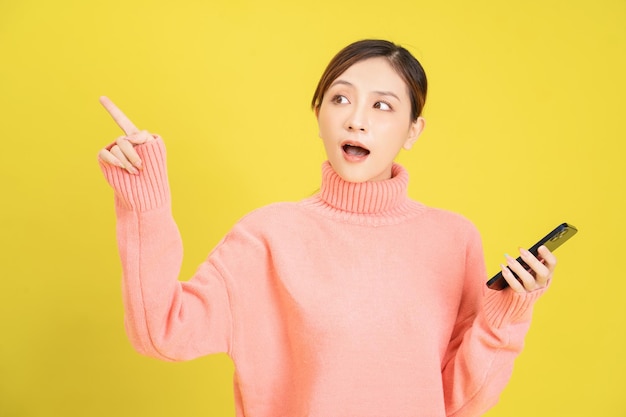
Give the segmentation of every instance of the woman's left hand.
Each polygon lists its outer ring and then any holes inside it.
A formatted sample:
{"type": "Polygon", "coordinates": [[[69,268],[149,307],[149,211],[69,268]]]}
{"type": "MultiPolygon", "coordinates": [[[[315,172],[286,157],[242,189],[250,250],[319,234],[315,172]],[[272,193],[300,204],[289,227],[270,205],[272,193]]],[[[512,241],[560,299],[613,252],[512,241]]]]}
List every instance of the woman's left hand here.
{"type": "Polygon", "coordinates": [[[556,257],[544,246],[541,246],[538,251],[538,257],[533,256],[527,249],[520,248],[520,258],[528,265],[529,269],[525,269],[516,259],[506,254],[506,265],[501,265],[503,278],[504,277],[513,291],[520,293],[530,292],[541,289],[546,287],[552,277],[557,261],[556,257]],[[511,271],[515,272],[520,280],[517,280],[511,271]]]}

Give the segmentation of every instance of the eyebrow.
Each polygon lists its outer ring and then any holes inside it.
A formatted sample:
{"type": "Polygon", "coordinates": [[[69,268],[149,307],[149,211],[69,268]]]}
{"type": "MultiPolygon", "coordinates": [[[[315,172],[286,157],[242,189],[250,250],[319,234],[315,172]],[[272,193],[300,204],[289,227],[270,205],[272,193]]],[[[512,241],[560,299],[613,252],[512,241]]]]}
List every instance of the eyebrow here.
{"type": "MultiPolygon", "coordinates": [[[[401,101],[399,97],[394,93],[390,91],[373,91],[373,93],[380,95],[394,97],[396,100],[401,101]]],[[[339,79],[338,79],[332,83],[329,88],[339,84],[344,85],[351,87],[355,86],[351,83],[347,81],[339,79]]]]}

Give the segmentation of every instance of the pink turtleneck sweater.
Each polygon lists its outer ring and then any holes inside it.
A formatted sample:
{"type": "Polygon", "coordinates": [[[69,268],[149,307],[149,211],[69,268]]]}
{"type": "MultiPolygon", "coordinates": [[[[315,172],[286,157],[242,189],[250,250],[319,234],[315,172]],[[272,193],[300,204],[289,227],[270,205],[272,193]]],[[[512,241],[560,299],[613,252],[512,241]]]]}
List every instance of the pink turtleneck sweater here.
{"type": "Polygon", "coordinates": [[[123,270],[123,291],[127,332],[134,347],[143,354],[166,360],[186,360],[217,352],[227,352],[235,363],[235,396],[237,416],[258,417],[479,416],[494,404],[509,378],[515,358],[521,351],[533,304],[543,291],[520,295],[510,290],[498,292],[485,289],[486,276],[479,234],[470,222],[456,214],[425,206],[407,198],[408,173],[399,165],[393,165],[393,178],[385,181],[354,184],[343,181],[326,162],[323,166],[321,190],[317,195],[296,203],[277,203],[258,209],[241,219],[201,264],[190,281],[178,281],[183,247],[172,215],[163,141],[158,139],[137,148],[145,167],[137,177],[115,167],[101,163],[105,176],[115,190],[118,241],[123,270]]]}

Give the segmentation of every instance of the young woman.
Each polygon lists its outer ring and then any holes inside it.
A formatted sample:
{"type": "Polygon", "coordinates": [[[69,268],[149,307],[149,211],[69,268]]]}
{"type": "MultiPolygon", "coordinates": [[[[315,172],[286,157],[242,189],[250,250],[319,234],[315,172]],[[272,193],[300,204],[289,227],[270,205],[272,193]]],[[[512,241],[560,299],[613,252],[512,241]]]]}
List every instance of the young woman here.
{"type": "Polygon", "coordinates": [[[250,417],[303,416],[479,416],[493,405],[507,382],[529,326],[533,304],[545,290],[557,259],[543,246],[538,259],[521,249],[530,273],[509,256],[502,270],[511,288],[496,292],[485,288],[486,275],[480,238],[472,223],[459,215],[426,206],[407,197],[408,173],[393,160],[402,148],[409,150],[425,126],[421,114],[428,84],[420,63],[405,49],[387,41],[365,40],[348,45],[333,58],[322,76],[312,101],[328,160],[323,166],[320,192],[300,202],[271,204],[243,217],[215,248],[189,281],[178,281],[183,247],[171,212],[164,143],[159,136],[138,130],[108,98],[100,100],[126,134],[98,154],[104,175],[115,191],[118,241],[123,268],[123,290],[127,333],[134,347],[143,354],[166,360],[185,360],[216,352],[227,352],[235,363],[235,396],[237,415],[250,417]],[[519,283],[510,270],[521,276],[519,283]]]}

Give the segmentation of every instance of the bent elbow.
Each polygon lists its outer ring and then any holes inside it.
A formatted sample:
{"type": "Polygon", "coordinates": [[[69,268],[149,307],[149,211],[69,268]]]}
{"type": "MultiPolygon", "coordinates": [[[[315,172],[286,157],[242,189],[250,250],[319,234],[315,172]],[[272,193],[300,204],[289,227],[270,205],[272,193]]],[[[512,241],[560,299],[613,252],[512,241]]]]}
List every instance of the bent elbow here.
{"type": "Polygon", "coordinates": [[[125,328],[128,339],[132,347],[141,355],[161,360],[172,362],[182,361],[183,359],[167,353],[171,350],[163,340],[154,340],[151,336],[150,332],[144,328],[143,331],[135,326],[126,317],[125,322],[125,328]]]}

